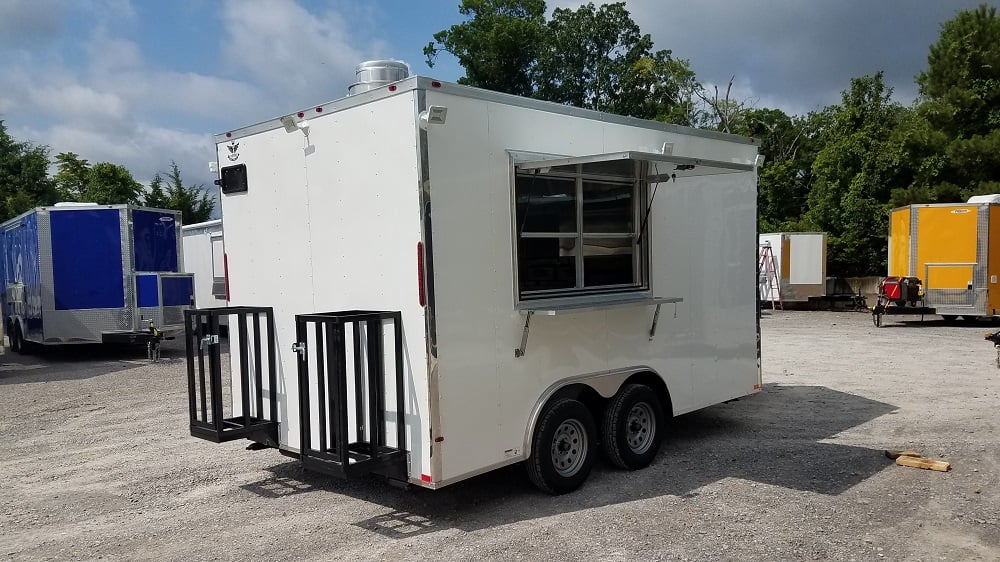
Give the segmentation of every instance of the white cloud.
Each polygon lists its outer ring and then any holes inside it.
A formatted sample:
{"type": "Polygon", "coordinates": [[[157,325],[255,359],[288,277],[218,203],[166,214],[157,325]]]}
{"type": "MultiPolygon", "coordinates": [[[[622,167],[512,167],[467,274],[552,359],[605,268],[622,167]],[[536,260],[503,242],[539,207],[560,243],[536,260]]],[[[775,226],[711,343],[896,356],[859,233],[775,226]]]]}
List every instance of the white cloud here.
{"type": "Polygon", "coordinates": [[[77,83],[69,83],[64,85],[58,84],[45,85],[35,88],[33,92],[32,103],[35,108],[49,114],[71,120],[75,120],[82,116],[86,116],[86,121],[91,121],[115,118],[125,113],[125,105],[120,97],[113,92],[103,91],[98,91],[88,86],[77,83]]]}
{"type": "Polygon", "coordinates": [[[760,100],[759,106],[780,107],[792,113],[801,113],[840,101],[840,92],[849,88],[851,78],[884,70],[887,84],[894,87],[897,100],[909,104],[916,95],[914,76],[925,67],[929,46],[937,40],[941,23],[953,17],[957,10],[974,8],[981,0],[952,0],[948,2],[933,0],[840,0],[836,2],[781,0],[753,4],[735,3],[728,0],[702,0],[698,2],[681,2],[677,0],[627,0],[627,7],[644,32],[651,34],[658,48],[671,49],[676,57],[690,60],[692,67],[703,82],[724,82],[733,74],[751,88],[753,96],[760,100]]]}
{"type": "Polygon", "coordinates": [[[101,79],[109,77],[114,77],[116,73],[142,68],[145,64],[139,46],[132,41],[108,36],[106,30],[98,29],[83,47],[88,56],[88,72],[93,79],[101,79]]]}
{"type": "Polygon", "coordinates": [[[281,111],[289,111],[300,106],[328,101],[346,95],[346,86],[353,82],[355,64],[386,52],[386,44],[379,40],[367,42],[355,33],[358,29],[350,25],[340,13],[331,10],[319,15],[308,12],[292,0],[247,0],[239,3],[229,2],[223,4],[223,25],[225,29],[224,52],[229,64],[249,74],[265,89],[281,96],[287,105],[281,111]],[[362,43],[366,48],[357,48],[362,43]]]}
{"type": "Polygon", "coordinates": [[[356,63],[380,56],[388,49],[383,41],[364,41],[374,24],[372,7],[331,0],[325,13],[308,12],[293,0],[255,0],[203,4],[217,10],[221,18],[220,63],[224,64],[220,76],[166,69],[145,57],[139,44],[129,39],[137,15],[130,0],[84,0],[71,4],[63,0],[0,0],[0,34],[7,33],[14,20],[3,17],[11,7],[25,9],[19,22],[39,33],[32,46],[0,53],[0,115],[15,138],[49,146],[53,153],[73,152],[93,163],[106,161],[125,165],[137,180],[147,184],[155,173],[168,171],[171,159],[176,161],[186,182],[212,188],[213,175],[206,164],[215,157],[212,134],[346,95],[346,88],[353,80],[356,63]],[[86,34],[73,38],[82,61],[67,62],[61,52],[38,47],[43,39],[55,45],[64,31],[58,24],[73,16],[85,18],[86,23],[75,22],[86,34]]]}

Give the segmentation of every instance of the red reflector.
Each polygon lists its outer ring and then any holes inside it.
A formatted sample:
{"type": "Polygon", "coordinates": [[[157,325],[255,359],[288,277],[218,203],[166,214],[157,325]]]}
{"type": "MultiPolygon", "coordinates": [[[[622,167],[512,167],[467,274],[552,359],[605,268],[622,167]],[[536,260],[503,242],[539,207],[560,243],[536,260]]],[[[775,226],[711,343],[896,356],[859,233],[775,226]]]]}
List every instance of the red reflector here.
{"type": "Polygon", "coordinates": [[[424,256],[423,243],[418,241],[417,246],[417,262],[418,302],[420,306],[426,306],[426,297],[424,271],[424,256]]]}
{"type": "Polygon", "coordinates": [[[754,390],[760,390],[760,386],[759,384],[755,384],[753,387],[754,390]]]}
{"type": "Polygon", "coordinates": [[[323,108],[321,107],[316,107],[315,110],[317,113],[321,113],[323,110],[323,108]]]}
{"type": "Polygon", "coordinates": [[[431,84],[432,87],[436,88],[440,88],[442,85],[442,83],[438,81],[432,81],[431,84]]]}
{"type": "Polygon", "coordinates": [[[439,443],[444,441],[444,437],[443,436],[439,436],[434,439],[434,442],[439,443]]]}
{"type": "Polygon", "coordinates": [[[428,482],[429,484],[432,480],[431,476],[426,474],[421,474],[421,480],[424,482],[428,482]]]}
{"type": "Polygon", "coordinates": [[[225,294],[227,302],[230,300],[230,291],[228,271],[228,255],[224,252],[224,274],[225,290],[225,294]]]}
{"type": "Polygon", "coordinates": [[[388,89],[390,92],[394,92],[397,90],[397,86],[395,85],[390,85],[389,84],[388,89]]]}
{"type": "Polygon", "coordinates": [[[303,118],[304,117],[304,113],[302,112],[298,112],[297,115],[299,118],[303,118]]]}

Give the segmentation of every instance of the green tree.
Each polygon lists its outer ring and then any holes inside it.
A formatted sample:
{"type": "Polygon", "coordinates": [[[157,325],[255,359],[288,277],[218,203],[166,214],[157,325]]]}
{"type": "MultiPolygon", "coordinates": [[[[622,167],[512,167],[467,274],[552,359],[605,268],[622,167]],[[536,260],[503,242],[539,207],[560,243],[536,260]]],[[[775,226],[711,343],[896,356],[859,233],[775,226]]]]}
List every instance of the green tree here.
{"type": "Polygon", "coordinates": [[[124,166],[107,162],[102,162],[92,165],[73,152],[58,154],[56,158],[57,173],[55,177],[55,182],[60,200],[68,201],[90,202],[100,204],[138,204],[144,188],[124,166]]]}
{"type": "Polygon", "coordinates": [[[541,0],[462,0],[459,11],[467,20],[435,34],[424,51],[430,66],[443,51],[454,55],[467,74],[458,82],[478,87],[619,114],[683,124],[693,124],[694,93],[699,87],[687,61],[674,59],[668,50],[654,51],[651,36],[642,34],[622,2],[595,7],[591,2],[575,10],[555,9],[550,21],[545,21],[545,3],[541,0]]]}
{"type": "Polygon", "coordinates": [[[443,51],[454,55],[467,74],[458,83],[523,96],[530,96],[534,90],[532,77],[539,47],[544,35],[544,20],[545,4],[543,0],[462,0],[458,11],[468,20],[433,34],[433,40],[423,49],[429,66],[433,66],[438,55],[443,51]]]}
{"type": "Polygon", "coordinates": [[[808,197],[808,210],[803,218],[806,225],[828,232],[828,270],[835,275],[875,275],[885,269],[885,238],[888,226],[887,202],[890,197],[892,186],[908,183],[900,181],[898,154],[889,150],[891,136],[906,110],[891,100],[892,89],[886,86],[880,72],[875,75],[852,79],[850,89],[843,92],[841,104],[829,109],[829,123],[820,133],[821,146],[812,165],[813,185],[808,197]]]}
{"type": "Polygon", "coordinates": [[[984,5],[973,11],[961,11],[951,20],[943,24],[938,41],[930,47],[927,68],[916,77],[920,92],[920,105],[900,125],[893,137],[895,148],[900,154],[900,167],[913,178],[892,191],[891,204],[962,202],[970,195],[995,192],[1000,176],[1000,21],[995,8],[984,5]]]}
{"type": "Polygon", "coordinates": [[[159,208],[168,208],[170,204],[169,198],[164,190],[164,180],[160,174],[156,173],[150,183],[149,190],[144,196],[143,205],[148,207],[159,208]]]}
{"type": "Polygon", "coordinates": [[[956,138],[968,138],[974,135],[984,135],[1000,127],[1000,20],[994,7],[984,4],[972,11],[961,11],[951,20],[943,24],[938,42],[930,47],[927,69],[917,76],[920,93],[930,104],[927,111],[933,123],[956,138]]]}
{"type": "Polygon", "coordinates": [[[537,63],[536,97],[569,105],[635,117],[690,124],[693,93],[698,86],[687,60],[675,60],[669,50],[654,50],[651,36],[642,33],[622,2],[596,6],[590,2],[574,10],[558,8],[553,12],[537,63]]]}
{"type": "Polygon", "coordinates": [[[758,190],[758,204],[759,226],[761,232],[792,231],[798,230],[803,208],[806,203],[811,183],[811,168],[817,149],[809,119],[790,116],[779,109],[759,109],[745,110],[738,123],[739,129],[732,132],[754,138],[758,143],[760,153],[766,157],[764,164],[759,171],[758,190]]]}
{"type": "Polygon", "coordinates": [[[89,168],[81,195],[82,200],[102,204],[138,204],[143,191],[143,185],[135,180],[129,170],[121,165],[105,162],[100,162],[89,168]]]}
{"type": "Polygon", "coordinates": [[[78,154],[71,152],[57,154],[56,159],[57,172],[54,178],[55,184],[61,201],[80,201],[85,187],[90,166],[89,162],[85,159],[81,159],[78,154]]]}
{"type": "Polygon", "coordinates": [[[56,202],[58,197],[53,182],[48,176],[48,147],[36,145],[30,142],[19,142],[8,134],[5,124],[0,119],[0,220],[6,220],[37,206],[51,205],[56,202]]]}
{"type": "Polygon", "coordinates": [[[209,220],[214,209],[214,201],[201,185],[185,186],[176,162],[171,162],[171,168],[164,179],[159,173],[155,174],[144,200],[144,206],[169,209],[181,211],[183,224],[192,224],[209,220]]]}

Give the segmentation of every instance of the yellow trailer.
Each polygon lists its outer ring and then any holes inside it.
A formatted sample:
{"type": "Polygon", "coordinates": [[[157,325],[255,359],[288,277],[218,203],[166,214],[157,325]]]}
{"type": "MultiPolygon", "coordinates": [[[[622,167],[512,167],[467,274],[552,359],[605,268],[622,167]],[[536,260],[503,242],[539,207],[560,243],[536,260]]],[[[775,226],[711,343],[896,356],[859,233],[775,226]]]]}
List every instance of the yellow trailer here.
{"type": "Polygon", "coordinates": [[[923,281],[926,306],[945,318],[961,316],[968,318],[996,316],[1000,307],[1000,198],[995,196],[973,197],[968,203],[912,205],[891,210],[888,267],[888,276],[917,277],[923,281]]]}

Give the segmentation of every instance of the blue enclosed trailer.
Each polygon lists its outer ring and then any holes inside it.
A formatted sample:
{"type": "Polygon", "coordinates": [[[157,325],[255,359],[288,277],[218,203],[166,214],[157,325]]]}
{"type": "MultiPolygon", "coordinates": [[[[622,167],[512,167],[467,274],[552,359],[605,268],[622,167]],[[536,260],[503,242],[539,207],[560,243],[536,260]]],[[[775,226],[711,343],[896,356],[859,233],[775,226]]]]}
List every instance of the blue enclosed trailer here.
{"type": "Polygon", "coordinates": [[[2,309],[4,325],[14,351],[23,351],[26,343],[43,344],[145,342],[183,329],[183,310],[192,307],[193,275],[182,272],[181,214],[177,211],[143,208],[126,205],[103,205],[71,203],[33,209],[0,225],[0,247],[2,251],[2,309]]]}

